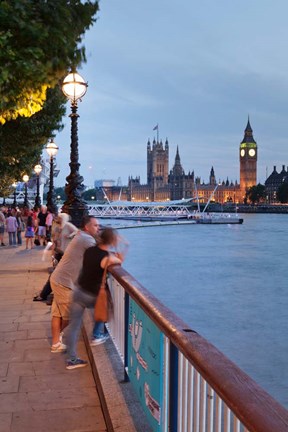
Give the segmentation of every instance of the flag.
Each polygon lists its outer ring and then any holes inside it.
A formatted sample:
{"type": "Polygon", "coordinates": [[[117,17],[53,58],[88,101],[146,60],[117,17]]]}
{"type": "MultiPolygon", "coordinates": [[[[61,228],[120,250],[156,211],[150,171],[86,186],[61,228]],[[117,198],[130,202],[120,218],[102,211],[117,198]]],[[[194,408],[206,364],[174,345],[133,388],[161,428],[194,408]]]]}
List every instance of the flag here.
{"type": "Polygon", "coordinates": [[[152,129],[154,130],[158,130],[158,124],[152,129]]]}

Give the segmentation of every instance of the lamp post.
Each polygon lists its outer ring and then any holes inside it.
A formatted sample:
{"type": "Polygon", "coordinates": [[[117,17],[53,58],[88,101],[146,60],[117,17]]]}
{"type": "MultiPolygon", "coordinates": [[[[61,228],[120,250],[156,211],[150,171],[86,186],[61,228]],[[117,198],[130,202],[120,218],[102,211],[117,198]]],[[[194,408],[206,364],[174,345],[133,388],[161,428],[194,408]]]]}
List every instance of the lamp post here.
{"type": "Polygon", "coordinates": [[[28,199],[28,195],[27,184],[29,180],[29,176],[24,174],[22,178],[25,184],[25,188],[24,201],[23,206],[25,207],[29,207],[28,199]]]}
{"type": "Polygon", "coordinates": [[[82,198],[82,194],[84,189],[83,182],[84,178],[80,175],[79,170],[80,164],[79,164],[78,141],[78,126],[77,124],[79,115],[77,113],[77,103],[85,94],[88,86],[84,79],[75,71],[73,71],[64,78],[62,85],[62,90],[64,94],[71,102],[71,113],[69,116],[71,119],[71,135],[70,158],[70,173],[66,179],[67,183],[65,187],[65,192],[67,198],[63,206],[63,211],[71,215],[72,223],[79,227],[83,216],[89,213],[86,203],[82,198]]]}
{"type": "Polygon", "coordinates": [[[41,171],[42,171],[42,166],[40,164],[36,164],[34,168],[34,172],[36,173],[37,189],[35,201],[35,207],[40,208],[41,204],[40,193],[39,195],[40,184],[39,180],[41,171]]]}
{"type": "Polygon", "coordinates": [[[58,151],[58,147],[52,138],[49,143],[46,146],[46,150],[50,158],[50,175],[49,186],[49,190],[47,194],[47,206],[53,214],[58,212],[58,210],[56,203],[55,205],[54,186],[53,182],[54,178],[54,158],[56,155],[58,151]]]}
{"type": "Polygon", "coordinates": [[[16,192],[17,184],[15,181],[12,185],[12,187],[14,188],[14,192],[13,207],[15,208],[17,207],[16,192]]]}

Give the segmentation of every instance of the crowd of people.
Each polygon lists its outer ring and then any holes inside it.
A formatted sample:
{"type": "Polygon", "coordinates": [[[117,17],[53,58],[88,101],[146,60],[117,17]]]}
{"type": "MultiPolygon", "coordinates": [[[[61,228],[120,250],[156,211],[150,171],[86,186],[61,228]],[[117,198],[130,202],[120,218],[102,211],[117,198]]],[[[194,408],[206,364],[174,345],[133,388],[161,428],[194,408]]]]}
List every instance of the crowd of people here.
{"type": "MultiPolygon", "coordinates": [[[[22,245],[23,235],[26,241],[25,245],[27,250],[40,246],[50,250],[53,261],[53,270],[41,292],[33,297],[33,301],[44,301],[52,293],[51,320],[51,330],[52,336],[51,353],[66,353],[66,369],[73,369],[86,366],[88,362],[78,357],[77,352],[77,343],[85,308],[94,308],[100,289],[106,276],[107,267],[122,263],[127,252],[128,242],[113,229],[105,226],[101,230],[96,217],[84,215],[80,230],[70,222],[70,216],[65,213],[54,214],[44,205],[39,209],[27,210],[11,209],[3,207],[0,210],[0,240],[1,246],[5,246],[5,233],[7,233],[9,246],[14,247],[22,245]]],[[[91,339],[92,346],[104,343],[109,336],[104,322],[96,318],[91,339]]]]}
{"type": "Polygon", "coordinates": [[[14,247],[21,246],[24,239],[25,241],[26,249],[31,249],[37,245],[45,245],[51,236],[52,227],[55,216],[44,204],[40,209],[36,208],[32,209],[25,208],[9,207],[2,206],[0,209],[0,241],[1,247],[8,245],[14,247]],[[5,232],[8,238],[5,244],[4,240],[5,232]]]}

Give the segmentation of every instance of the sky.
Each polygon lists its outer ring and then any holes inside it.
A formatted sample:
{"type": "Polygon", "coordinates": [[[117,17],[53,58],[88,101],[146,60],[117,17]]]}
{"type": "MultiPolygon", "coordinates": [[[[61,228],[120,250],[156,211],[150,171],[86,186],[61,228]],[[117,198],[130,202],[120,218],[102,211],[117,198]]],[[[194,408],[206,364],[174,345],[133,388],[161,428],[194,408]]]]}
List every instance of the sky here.
{"type": "MultiPolygon", "coordinates": [[[[210,170],[213,165],[217,180],[239,181],[239,148],[249,116],[254,138],[258,145],[258,167],[257,182],[264,183],[276,164],[278,172],[288,163],[288,28],[287,24],[288,0],[273,1],[269,0],[203,0],[199,1],[189,0],[146,0],[142,2],[131,0],[101,0],[96,22],[87,32],[83,42],[86,48],[87,62],[78,71],[88,83],[87,93],[78,105],[78,130],[80,173],[84,178],[84,184],[91,187],[97,179],[111,179],[122,185],[127,185],[128,176],[139,176],[142,184],[147,182],[146,159],[147,140],[157,138],[154,126],[159,125],[159,139],[169,141],[169,170],[173,166],[178,145],[182,165],[186,173],[193,170],[204,182],[208,182],[210,170]]],[[[70,106],[67,102],[67,116],[64,120],[65,129],[54,137],[59,148],[57,162],[60,173],[55,181],[55,186],[64,186],[69,173],[70,149],[70,106]]]]}

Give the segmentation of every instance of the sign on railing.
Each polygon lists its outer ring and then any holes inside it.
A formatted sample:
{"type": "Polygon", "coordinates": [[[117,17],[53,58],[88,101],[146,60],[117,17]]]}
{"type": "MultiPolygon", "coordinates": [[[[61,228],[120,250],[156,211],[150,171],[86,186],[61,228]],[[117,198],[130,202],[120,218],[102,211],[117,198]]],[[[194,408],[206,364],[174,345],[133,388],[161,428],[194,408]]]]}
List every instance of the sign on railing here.
{"type": "Polygon", "coordinates": [[[163,396],[163,334],[152,321],[134,301],[130,297],[129,306],[129,324],[128,347],[128,375],[141,403],[148,420],[154,431],[161,431],[160,425],[161,423],[161,411],[163,396]]]}

